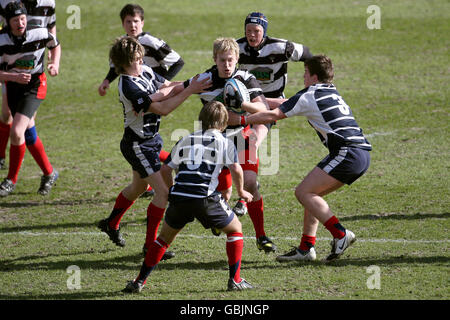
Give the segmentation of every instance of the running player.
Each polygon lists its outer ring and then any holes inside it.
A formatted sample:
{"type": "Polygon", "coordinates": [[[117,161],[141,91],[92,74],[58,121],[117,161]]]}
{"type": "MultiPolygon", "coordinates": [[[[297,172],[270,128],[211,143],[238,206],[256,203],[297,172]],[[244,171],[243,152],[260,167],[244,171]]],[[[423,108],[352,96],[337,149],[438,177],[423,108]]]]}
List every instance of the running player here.
{"type": "Polygon", "coordinates": [[[8,175],[0,185],[0,196],[7,196],[14,191],[25,152],[27,148],[43,172],[41,183],[38,193],[45,196],[50,192],[58,177],[58,173],[51,165],[45,152],[42,142],[37,135],[35,127],[35,118],[38,107],[45,98],[47,90],[47,83],[44,71],[44,65],[45,47],[51,51],[51,59],[48,65],[48,71],[51,76],[56,76],[59,71],[59,63],[61,51],[59,43],[55,36],[49,32],[47,28],[36,28],[27,30],[27,11],[22,2],[10,2],[3,11],[7,24],[6,31],[0,34],[0,64],[4,71],[0,71],[0,81],[7,81],[6,87],[8,103],[13,119],[10,135],[11,141],[9,157],[10,161],[8,175]]]}
{"type": "MultiPolygon", "coordinates": [[[[134,37],[123,37],[116,40],[110,51],[110,58],[114,64],[117,72],[120,76],[119,83],[119,97],[124,109],[124,134],[120,144],[121,152],[132,168],[132,182],[119,193],[109,218],[99,221],[98,226],[117,245],[122,247],[126,244],[120,232],[120,221],[125,213],[139,196],[146,190],[149,184],[155,191],[155,195],[147,210],[147,227],[146,240],[143,249],[144,253],[154,240],[167,203],[168,190],[159,172],[161,165],[159,157],[163,142],[158,132],[161,118],[174,110],[186,100],[191,94],[200,92],[210,85],[207,79],[197,81],[198,77],[194,78],[190,85],[184,88],[182,83],[175,85],[154,72],[150,67],[142,64],[142,60],[145,54],[145,49],[134,37]]],[[[167,253],[166,258],[172,258],[174,253],[167,253]]]]}
{"type": "MultiPolygon", "coordinates": [[[[268,130],[268,126],[263,125],[247,126],[236,125],[227,127],[227,133],[230,138],[232,134],[239,155],[239,159],[244,172],[244,189],[253,195],[253,202],[248,204],[248,212],[255,229],[257,247],[266,252],[271,252],[276,250],[276,246],[266,234],[264,228],[264,212],[263,198],[258,189],[258,183],[257,178],[258,174],[259,160],[257,156],[257,149],[267,134],[268,130]]],[[[223,89],[226,81],[231,78],[239,79],[248,89],[250,96],[251,102],[243,102],[242,109],[250,113],[269,109],[268,105],[260,87],[254,76],[248,72],[243,70],[238,70],[236,66],[239,56],[239,47],[235,40],[231,38],[219,38],[214,41],[213,48],[213,59],[216,64],[199,76],[212,79],[212,86],[199,95],[203,103],[215,100],[223,101],[223,89]]],[[[218,189],[227,201],[230,199],[232,191],[231,177],[228,170],[224,169],[220,175],[218,189]]]]}
{"type": "MultiPolygon", "coordinates": [[[[168,80],[172,80],[184,65],[184,62],[179,54],[175,51],[164,41],[155,37],[148,33],[143,31],[144,23],[144,9],[140,6],[136,4],[127,4],[121,9],[120,16],[123,27],[127,35],[135,38],[144,46],[145,52],[143,59],[144,64],[150,67],[158,74],[168,80]]],[[[100,95],[104,96],[109,88],[111,82],[112,82],[118,77],[113,64],[111,64],[110,69],[106,77],[100,85],[98,89],[100,95]]],[[[154,194],[153,189],[149,186],[147,190],[142,194],[143,198],[154,194]]],[[[160,155],[161,162],[167,158],[168,154],[165,150],[161,150],[160,155]]]]}
{"type": "Polygon", "coordinates": [[[288,100],[284,99],[279,99],[277,108],[247,116],[233,116],[232,123],[268,123],[289,117],[302,115],[306,117],[309,123],[317,132],[322,142],[328,148],[329,153],[304,179],[296,188],[295,195],[304,208],[304,216],[303,233],[299,247],[283,255],[277,257],[277,261],[304,260],[316,260],[316,255],[315,249],[316,233],[320,221],[333,236],[331,253],[326,257],[326,261],[336,260],[356,239],[355,234],[341,225],[338,219],[332,212],[323,197],[347,184],[351,184],[367,171],[370,163],[370,156],[369,151],[373,149],[364,136],[362,130],[357,124],[350,108],[345,102],[332,83],[334,75],[332,62],[327,56],[317,55],[305,61],[304,84],[306,88],[300,91],[288,100]]]}
{"type": "Polygon", "coordinates": [[[239,64],[239,69],[247,70],[256,77],[261,87],[266,98],[284,98],[284,91],[287,81],[288,61],[304,61],[308,58],[312,57],[308,47],[294,42],[282,39],[267,36],[268,20],[264,14],[259,12],[252,12],[246,18],[244,23],[245,33],[245,37],[241,38],[237,40],[240,49],[239,64]]]}
{"type": "Polygon", "coordinates": [[[243,238],[242,227],[240,222],[216,188],[218,184],[218,176],[224,165],[228,166],[233,178],[238,195],[248,201],[252,201],[252,195],[244,190],[242,169],[239,164],[236,149],[233,143],[223,136],[222,132],[227,125],[228,115],[226,108],[221,102],[213,101],[206,104],[200,112],[199,116],[202,126],[202,130],[196,131],[183,138],[176,144],[161,170],[164,180],[170,188],[169,204],[161,231],[158,237],[150,246],[137,278],[129,283],[123,291],[132,293],[141,291],[149,275],[159,262],[167,249],[184,226],[197,218],[205,228],[215,227],[227,233],[226,250],[228,258],[229,271],[228,290],[241,290],[250,289],[254,287],[240,276],[241,262],[243,247],[243,238]],[[173,186],[172,170],[177,170],[177,175],[173,186]]]}
{"type": "MultiPolygon", "coordinates": [[[[54,0],[40,0],[36,1],[26,0],[22,0],[27,11],[27,29],[31,29],[39,27],[47,28],[49,32],[56,36],[56,27],[55,4],[54,0]]],[[[11,125],[13,120],[10,110],[7,103],[7,95],[5,86],[2,86],[2,110],[0,116],[0,169],[6,169],[6,150],[9,138],[11,125]]],[[[3,12],[7,4],[18,0],[0,0],[0,20],[3,20],[3,26],[6,27],[7,23],[3,17],[3,12]]],[[[32,132],[35,128],[26,129],[26,132],[32,132]]],[[[51,60],[51,54],[49,50],[48,55],[49,62],[51,60]]],[[[27,145],[29,148],[33,149],[33,146],[27,145]]]]}

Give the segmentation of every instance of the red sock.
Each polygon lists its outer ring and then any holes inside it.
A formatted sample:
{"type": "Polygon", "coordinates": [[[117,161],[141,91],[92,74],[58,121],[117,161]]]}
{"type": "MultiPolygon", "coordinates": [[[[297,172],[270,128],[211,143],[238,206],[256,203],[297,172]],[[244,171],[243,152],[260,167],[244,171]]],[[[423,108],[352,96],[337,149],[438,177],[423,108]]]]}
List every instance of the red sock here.
{"type": "Polygon", "coordinates": [[[167,159],[170,154],[170,153],[164,150],[161,150],[161,151],[159,155],[160,161],[163,162],[167,159]]]}
{"type": "Polygon", "coordinates": [[[165,209],[166,208],[161,208],[157,207],[151,202],[148,207],[147,212],[147,227],[145,245],[146,248],[149,248],[150,244],[152,244],[155,240],[156,239],[159,226],[160,222],[164,215],[165,209]]]}
{"type": "Polygon", "coordinates": [[[240,275],[241,261],[243,249],[243,233],[232,232],[227,234],[226,250],[228,258],[229,269],[229,273],[230,277],[234,279],[234,281],[239,283],[241,280],[240,275]]]}
{"type": "Polygon", "coordinates": [[[256,235],[256,238],[258,238],[265,235],[264,226],[264,220],[263,209],[264,205],[263,203],[263,199],[261,196],[260,200],[247,203],[248,213],[253,223],[256,235]]]}
{"type": "Polygon", "coordinates": [[[13,124],[6,124],[2,122],[0,122],[0,158],[6,158],[6,149],[8,142],[10,133],[10,129],[12,125],[13,124]]]}
{"type": "Polygon", "coordinates": [[[147,252],[142,266],[139,274],[136,280],[143,280],[145,283],[150,273],[160,261],[169,246],[169,245],[165,243],[162,239],[158,237],[155,241],[150,244],[147,252]]]}
{"type": "Polygon", "coordinates": [[[123,216],[128,209],[133,205],[134,201],[131,201],[124,197],[122,192],[121,192],[116,199],[116,201],[113,209],[108,219],[109,219],[109,224],[110,228],[114,230],[118,230],[119,228],[120,222],[123,216]]]}
{"type": "Polygon", "coordinates": [[[27,145],[27,147],[29,151],[41,169],[44,175],[49,175],[53,172],[53,168],[50,162],[44,149],[43,143],[42,142],[39,137],[37,137],[35,143],[31,145],[27,145]]]}
{"type": "Polygon", "coordinates": [[[152,188],[149,184],[148,187],[146,191],[151,191],[152,189],[152,188]]]}
{"type": "Polygon", "coordinates": [[[340,239],[344,237],[345,235],[345,229],[339,222],[339,221],[336,216],[334,216],[330,218],[330,219],[326,221],[324,225],[330,232],[333,236],[334,238],[338,238],[340,239]]]}
{"type": "Polygon", "coordinates": [[[316,237],[303,234],[299,248],[300,250],[305,251],[309,251],[309,249],[315,245],[316,237]]]}
{"type": "Polygon", "coordinates": [[[21,165],[23,161],[26,149],[25,143],[24,143],[20,145],[10,145],[9,165],[9,169],[7,178],[11,180],[14,184],[17,182],[18,176],[20,169],[21,165]]]}

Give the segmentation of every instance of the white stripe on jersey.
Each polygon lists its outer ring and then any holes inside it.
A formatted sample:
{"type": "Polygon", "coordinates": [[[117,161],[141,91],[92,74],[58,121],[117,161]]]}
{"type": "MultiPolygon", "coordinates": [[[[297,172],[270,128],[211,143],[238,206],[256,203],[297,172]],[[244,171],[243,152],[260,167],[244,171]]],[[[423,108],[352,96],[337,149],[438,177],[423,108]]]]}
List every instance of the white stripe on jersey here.
{"type": "Polygon", "coordinates": [[[47,48],[51,49],[59,45],[59,43],[55,36],[48,32],[47,28],[35,28],[37,29],[27,30],[25,34],[25,40],[21,45],[17,45],[8,33],[0,33],[0,63],[5,69],[5,71],[10,72],[37,74],[44,72],[44,61],[45,49],[47,48]],[[29,51],[23,51],[25,47],[29,51]]]}
{"type": "Polygon", "coordinates": [[[348,152],[348,151],[347,147],[343,147],[339,150],[339,154],[325,166],[323,170],[327,173],[328,173],[331,171],[344,160],[348,152]]]}

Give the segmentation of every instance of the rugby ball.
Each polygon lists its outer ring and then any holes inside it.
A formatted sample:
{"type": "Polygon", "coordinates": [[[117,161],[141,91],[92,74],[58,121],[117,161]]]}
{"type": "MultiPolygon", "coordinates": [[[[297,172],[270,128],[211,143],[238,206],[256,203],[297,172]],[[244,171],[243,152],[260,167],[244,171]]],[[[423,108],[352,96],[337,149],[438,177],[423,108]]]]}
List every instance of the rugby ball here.
{"type": "Polygon", "coordinates": [[[224,101],[228,109],[236,113],[242,114],[247,112],[241,108],[241,102],[250,102],[250,95],[248,90],[242,82],[237,79],[232,78],[227,80],[224,87],[223,95],[224,101]]]}

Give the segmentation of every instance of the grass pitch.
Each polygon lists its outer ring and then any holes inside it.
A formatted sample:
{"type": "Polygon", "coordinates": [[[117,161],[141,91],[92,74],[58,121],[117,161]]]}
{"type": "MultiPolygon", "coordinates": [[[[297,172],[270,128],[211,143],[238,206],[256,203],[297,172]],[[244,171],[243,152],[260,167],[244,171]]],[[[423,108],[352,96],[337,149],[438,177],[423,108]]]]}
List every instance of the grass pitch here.
{"type": "MultiPolygon", "coordinates": [[[[109,43],[123,32],[118,14],[125,1],[77,1],[57,0],[57,28],[62,47],[60,76],[49,79],[49,95],[38,111],[37,129],[52,163],[61,172],[57,185],[48,197],[37,196],[41,172],[27,152],[15,192],[9,197],[0,199],[0,299],[56,299],[257,300],[353,299],[376,300],[418,299],[446,300],[450,298],[449,273],[450,252],[449,154],[449,26],[450,6],[448,1],[398,1],[230,1],[182,0],[141,2],[146,11],[145,30],[165,40],[182,55],[186,65],[175,80],[183,80],[212,66],[212,41],[219,36],[242,37],[244,17],[251,11],[263,11],[269,19],[268,34],[307,45],[313,53],[326,53],[335,62],[335,83],[373,146],[371,168],[358,182],[327,197],[327,201],[344,226],[355,232],[358,240],[339,261],[328,265],[318,263],[277,263],[274,256],[257,251],[252,224],[248,216],[242,217],[245,238],[241,275],[257,286],[257,290],[240,293],[226,292],[226,281],[228,276],[224,237],[214,237],[197,222],[188,225],[172,245],[177,258],[161,263],[153,273],[141,295],[124,295],[119,291],[138,273],[142,260],[141,250],[145,235],[145,214],[149,199],[139,199],[124,217],[122,230],[127,241],[126,248],[117,248],[95,226],[97,221],[109,215],[117,195],[130,181],[130,169],[118,150],[124,122],[115,81],[106,97],[97,95],[97,88],[107,73],[109,43]],[[370,4],[380,7],[380,29],[369,29],[366,22],[374,12],[366,12],[370,4]],[[80,7],[80,29],[70,29],[66,23],[73,15],[69,5],[80,7]],[[79,288],[73,277],[76,273],[72,266],[76,266],[80,277],[79,288]]],[[[265,204],[265,229],[283,253],[300,242],[303,211],[294,196],[293,189],[327,152],[303,117],[279,121],[275,128],[279,135],[278,173],[261,176],[260,182],[265,204]]],[[[177,110],[162,120],[161,131],[166,150],[170,150],[177,138],[171,136],[178,129],[192,131],[201,106],[197,97],[191,97],[177,110]]],[[[286,95],[290,97],[302,88],[303,63],[290,63],[286,95]]],[[[329,252],[330,234],[321,225],[316,248],[320,259],[329,252]]]]}

